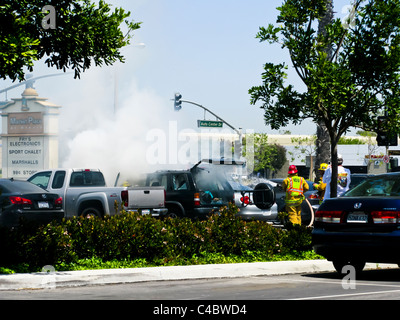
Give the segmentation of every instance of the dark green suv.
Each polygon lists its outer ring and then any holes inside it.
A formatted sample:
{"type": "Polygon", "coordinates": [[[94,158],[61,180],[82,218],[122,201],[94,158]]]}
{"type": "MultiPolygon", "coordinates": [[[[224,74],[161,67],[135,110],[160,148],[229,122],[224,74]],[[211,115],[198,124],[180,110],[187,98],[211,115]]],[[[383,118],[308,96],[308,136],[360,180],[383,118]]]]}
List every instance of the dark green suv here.
{"type": "Polygon", "coordinates": [[[188,170],[173,170],[159,171],[147,175],[146,186],[164,186],[166,193],[166,206],[168,209],[168,216],[175,217],[186,217],[198,219],[204,219],[211,212],[225,206],[230,202],[234,202],[234,191],[223,174],[219,173],[219,171],[211,166],[199,166],[205,160],[202,160],[192,168],[188,170]]]}

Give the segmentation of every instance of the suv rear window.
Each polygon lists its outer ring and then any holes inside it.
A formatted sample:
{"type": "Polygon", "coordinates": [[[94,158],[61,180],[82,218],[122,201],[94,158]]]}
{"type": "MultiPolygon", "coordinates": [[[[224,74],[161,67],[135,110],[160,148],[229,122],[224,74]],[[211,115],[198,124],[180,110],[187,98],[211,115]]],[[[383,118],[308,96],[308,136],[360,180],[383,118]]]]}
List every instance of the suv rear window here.
{"type": "Polygon", "coordinates": [[[204,191],[208,190],[213,191],[228,191],[232,190],[232,188],[227,182],[226,184],[226,180],[222,178],[217,174],[207,171],[198,171],[197,173],[193,175],[193,177],[197,186],[197,187],[200,191],[204,191]]]}

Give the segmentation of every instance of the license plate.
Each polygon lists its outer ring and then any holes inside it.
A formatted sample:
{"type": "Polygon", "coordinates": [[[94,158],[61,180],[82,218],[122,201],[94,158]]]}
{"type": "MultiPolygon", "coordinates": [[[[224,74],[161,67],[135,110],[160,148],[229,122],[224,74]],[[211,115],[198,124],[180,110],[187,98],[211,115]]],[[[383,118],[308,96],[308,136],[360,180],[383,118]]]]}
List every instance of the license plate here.
{"type": "Polygon", "coordinates": [[[146,215],[150,214],[150,209],[144,209],[141,211],[142,215],[146,215]]]}
{"type": "Polygon", "coordinates": [[[347,222],[350,223],[367,223],[368,219],[368,218],[367,214],[363,213],[349,213],[347,217],[347,222]]]}
{"type": "Polygon", "coordinates": [[[47,208],[48,210],[49,206],[49,203],[47,202],[38,202],[38,208],[40,209],[47,208]]]}

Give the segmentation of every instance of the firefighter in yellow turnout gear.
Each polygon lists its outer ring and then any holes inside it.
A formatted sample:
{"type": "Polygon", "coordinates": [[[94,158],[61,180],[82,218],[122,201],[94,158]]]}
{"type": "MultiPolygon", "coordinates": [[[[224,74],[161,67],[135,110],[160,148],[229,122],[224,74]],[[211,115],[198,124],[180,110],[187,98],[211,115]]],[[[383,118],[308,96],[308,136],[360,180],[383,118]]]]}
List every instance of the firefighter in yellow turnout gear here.
{"type": "Polygon", "coordinates": [[[309,190],[309,187],[305,179],[297,175],[298,171],[295,165],[289,166],[288,176],[283,182],[282,186],[286,193],[285,202],[289,220],[293,225],[297,224],[301,224],[301,204],[305,198],[304,192],[309,190]]]}
{"type": "Polygon", "coordinates": [[[313,185],[316,190],[318,190],[319,200],[320,205],[323,202],[326,188],[327,184],[323,182],[323,176],[326,170],[329,166],[325,163],[321,163],[320,166],[319,171],[320,175],[320,179],[319,183],[314,183],[313,185]]]}

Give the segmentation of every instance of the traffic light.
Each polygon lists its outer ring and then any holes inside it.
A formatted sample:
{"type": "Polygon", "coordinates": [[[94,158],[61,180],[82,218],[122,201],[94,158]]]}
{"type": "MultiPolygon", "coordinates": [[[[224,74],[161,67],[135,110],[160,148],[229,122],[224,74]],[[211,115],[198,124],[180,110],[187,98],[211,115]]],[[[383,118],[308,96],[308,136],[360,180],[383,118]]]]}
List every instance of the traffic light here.
{"type": "Polygon", "coordinates": [[[398,137],[396,133],[386,132],[378,132],[376,140],[377,140],[378,147],[379,146],[397,146],[398,144],[398,137]]]}
{"type": "Polygon", "coordinates": [[[181,97],[182,99],[182,95],[178,93],[175,93],[174,104],[174,110],[176,111],[178,111],[182,108],[181,103],[182,105],[181,97]]]}
{"type": "Polygon", "coordinates": [[[378,119],[378,125],[377,138],[376,138],[378,146],[397,146],[398,144],[398,137],[397,133],[393,132],[388,129],[387,118],[386,116],[379,116],[378,119]]]}

